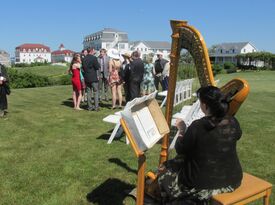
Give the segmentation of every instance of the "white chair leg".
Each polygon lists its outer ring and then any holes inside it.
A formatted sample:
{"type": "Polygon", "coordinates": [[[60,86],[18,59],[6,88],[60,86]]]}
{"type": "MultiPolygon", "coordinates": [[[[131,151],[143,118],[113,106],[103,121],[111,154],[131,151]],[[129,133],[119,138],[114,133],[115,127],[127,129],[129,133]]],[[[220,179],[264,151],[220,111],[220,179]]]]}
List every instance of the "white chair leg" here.
{"type": "Polygon", "coordinates": [[[107,143],[108,144],[110,144],[113,140],[120,126],[120,123],[117,123],[107,143]]]}
{"type": "Polygon", "coordinates": [[[167,98],[168,97],[165,97],[161,104],[160,108],[161,108],[165,105],[167,98]]]}
{"type": "Polygon", "coordinates": [[[170,145],[168,150],[171,151],[173,149],[174,149],[177,139],[179,135],[179,131],[178,130],[170,145]]]}

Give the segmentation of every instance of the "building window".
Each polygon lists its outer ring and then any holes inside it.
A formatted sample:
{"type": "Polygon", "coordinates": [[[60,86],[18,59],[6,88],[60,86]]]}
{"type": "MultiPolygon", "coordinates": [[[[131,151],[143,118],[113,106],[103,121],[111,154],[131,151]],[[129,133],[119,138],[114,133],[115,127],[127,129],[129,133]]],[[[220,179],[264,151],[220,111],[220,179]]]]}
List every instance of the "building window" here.
{"type": "Polygon", "coordinates": [[[119,44],[119,48],[121,49],[125,49],[125,44],[119,44]]]}
{"type": "Polygon", "coordinates": [[[223,53],[223,50],[221,48],[220,53],[223,53]]]}
{"type": "Polygon", "coordinates": [[[246,51],[246,49],[243,49],[244,54],[246,51]]]}

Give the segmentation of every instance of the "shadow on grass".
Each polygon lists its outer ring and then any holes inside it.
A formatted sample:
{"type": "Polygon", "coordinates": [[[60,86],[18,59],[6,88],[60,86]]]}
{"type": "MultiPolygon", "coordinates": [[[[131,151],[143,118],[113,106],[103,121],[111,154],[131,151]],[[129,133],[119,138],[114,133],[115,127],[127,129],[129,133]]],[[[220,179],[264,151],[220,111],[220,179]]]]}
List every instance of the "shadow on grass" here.
{"type": "MultiPolygon", "coordinates": [[[[62,105],[69,107],[73,107],[73,99],[71,98],[69,98],[61,102],[61,106],[62,105]]],[[[105,102],[99,102],[99,107],[102,108],[111,109],[112,106],[111,103],[105,102]]],[[[81,102],[81,107],[86,109],[87,107],[87,102],[85,101],[86,102],[81,102]]]]}
{"type": "MultiPolygon", "coordinates": [[[[125,143],[126,143],[126,138],[123,138],[125,135],[123,131],[122,127],[120,127],[116,134],[114,139],[112,140],[115,141],[119,141],[125,143]]],[[[108,133],[105,133],[101,135],[98,137],[97,138],[97,139],[108,140],[110,137],[113,131],[113,129],[110,130],[106,132],[108,133]]]]}
{"type": "Polygon", "coordinates": [[[61,105],[62,105],[73,108],[73,102],[72,98],[68,98],[70,99],[65,99],[67,100],[62,101],[61,105]]]}
{"type": "Polygon", "coordinates": [[[112,109],[110,108],[112,107],[111,103],[105,102],[100,101],[99,103],[99,107],[104,108],[112,109]]]}
{"type": "Polygon", "coordinates": [[[96,138],[99,139],[104,140],[108,140],[110,137],[112,130],[109,130],[108,133],[105,133],[101,135],[98,137],[96,138]]]}
{"type": "Polygon", "coordinates": [[[117,205],[121,205],[125,204],[123,202],[125,198],[127,195],[127,190],[132,190],[135,186],[124,182],[118,179],[114,178],[109,178],[99,186],[93,190],[89,193],[88,193],[86,197],[89,202],[95,203],[99,205],[108,205],[112,204],[117,205]]]}
{"type": "Polygon", "coordinates": [[[131,172],[137,174],[137,170],[133,169],[126,164],[126,163],[122,161],[118,158],[111,158],[107,160],[110,161],[108,162],[114,163],[121,167],[125,169],[129,172],[131,172]]]}

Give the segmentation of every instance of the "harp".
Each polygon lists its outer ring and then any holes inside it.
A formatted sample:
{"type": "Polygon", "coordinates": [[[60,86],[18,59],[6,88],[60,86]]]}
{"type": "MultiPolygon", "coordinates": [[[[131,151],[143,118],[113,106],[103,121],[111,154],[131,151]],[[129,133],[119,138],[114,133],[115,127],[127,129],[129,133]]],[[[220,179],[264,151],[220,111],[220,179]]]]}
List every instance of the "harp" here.
{"type": "MultiPolygon", "coordinates": [[[[170,59],[170,68],[169,85],[167,97],[165,116],[168,123],[169,127],[171,127],[171,123],[176,82],[177,78],[177,73],[181,49],[185,49],[189,51],[194,60],[195,65],[200,85],[201,86],[207,86],[211,85],[216,86],[212,70],[207,48],[203,38],[199,31],[195,28],[189,25],[187,21],[171,20],[172,36],[172,41],[170,59]]],[[[232,80],[220,88],[222,92],[226,95],[230,97],[230,101],[228,115],[235,115],[239,108],[246,98],[248,94],[249,90],[249,84],[243,79],[237,78],[232,80]]],[[[169,135],[170,134],[166,134],[163,139],[161,147],[160,158],[159,163],[162,163],[168,159],[169,135]]]]}

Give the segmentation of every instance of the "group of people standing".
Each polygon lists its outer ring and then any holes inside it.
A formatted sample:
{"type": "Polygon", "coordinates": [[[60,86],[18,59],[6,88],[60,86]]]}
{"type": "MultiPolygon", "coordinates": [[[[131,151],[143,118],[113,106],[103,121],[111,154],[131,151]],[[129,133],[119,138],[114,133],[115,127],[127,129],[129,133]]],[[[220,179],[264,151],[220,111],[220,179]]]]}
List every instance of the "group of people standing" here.
{"type": "Polygon", "coordinates": [[[154,91],[159,89],[160,82],[162,86],[162,90],[168,90],[169,65],[169,61],[164,59],[162,53],[157,53],[157,59],[153,65],[153,55],[144,55],[142,60],[139,51],[134,51],[131,53],[125,52],[120,54],[118,50],[114,49],[101,49],[98,57],[95,56],[96,51],[92,48],[89,49],[84,49],[81,54],[76,53],[73,58],[69,70],[72,75],[73,95],[74,109],[79,110],[83,110],[80,107],[81,100],[86,91],[87,95],[88,111],[99,111],[99,101],[104,100],[109,101],[108,91],[110,88],[112,95],[112,109],[122,108],[123,98],[123,94],[122,90],[124,89],[125,101],[126,103],[138,97],[152,93],[154,91]]]}

